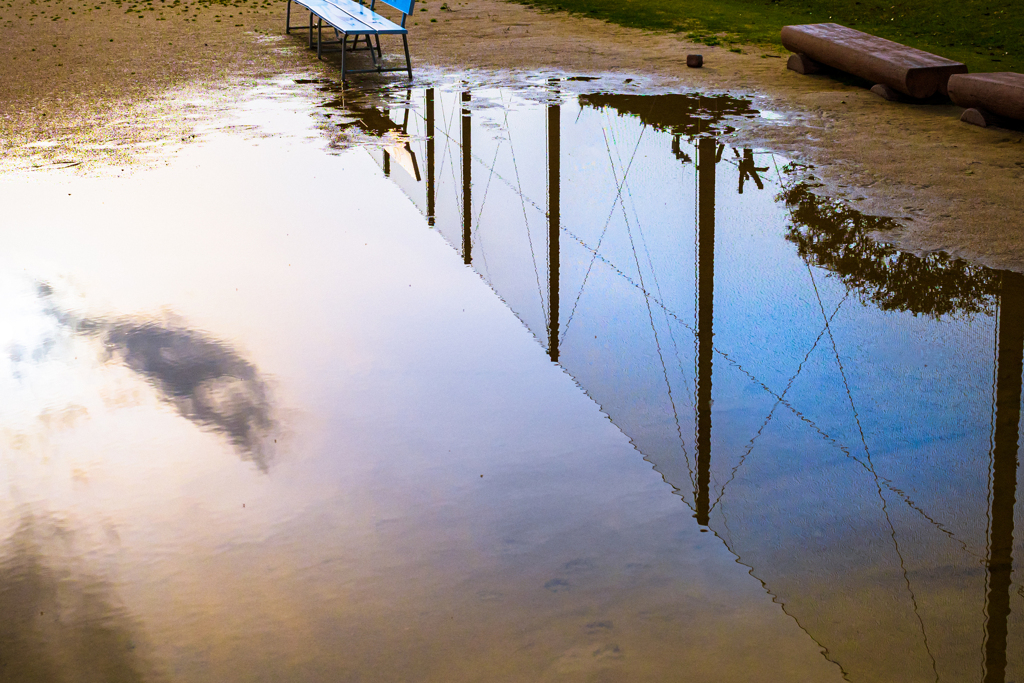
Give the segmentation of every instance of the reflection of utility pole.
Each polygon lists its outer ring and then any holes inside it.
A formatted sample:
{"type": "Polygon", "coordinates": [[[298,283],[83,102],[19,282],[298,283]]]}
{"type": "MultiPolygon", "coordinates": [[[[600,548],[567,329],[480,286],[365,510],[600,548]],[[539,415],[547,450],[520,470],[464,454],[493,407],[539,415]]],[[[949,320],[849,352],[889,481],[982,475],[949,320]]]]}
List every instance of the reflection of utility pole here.
{"type": "Polygon", "coordinates": [[[698,295],[697,335],[698,340],[697,413],[696,455],[697,463],[697,489],[695,497],[698,524],[707,526],[709,522],[709,496],[711,449],[711,423],[713,336],[714,245],[715,231],[715,183],[717,142],[712,138],[701,138],[698,143],[698,259],[697,287],[698,295]]]}
{"type": "Polygon", "coordinates": [[[435,179],[434,138],[435,132],[434,109],[434,88],[426,89],[426,149],[427,163],[426,204],[428,225],[432,227],[435,225],[435,179]]]}
{"type": "Polygon", "coordinates": [[[1011,584],[1015,497],[1017,482],[1017,461],[1022,380],[1024,365],[1024,276],[1008,272],[1003,274],[1000,299],[996,391],[996,412],[992,466],[991,524],[989,542],[987,610],[985,657],[985,683],[1003,683],[1005,678],[1009,604],[1009,589],[1011,584]]]}
{"type": "MultiPolygon", "coordinates": [[[[385,177],[390,177],[390,155],[386,148],[383,152],[383,170],[385,177]]],[[[382,109],[383,119],[389,119],[389,110],[385,108],[386,109],[382,109]]]]}
{"type": "Polygon", "coordinates": [[[465,264],[470,264],[472,260],[471,251],[472,208],[471,193],[471,114],[467,105],[470,101],[470,92],[466,91],[461,94],[463,106],[461,114],[462,127],[461,132],[463,201],[463,259],[465,264]]]}
{"type": "Polygon", "coordinates": [[[548,142],[548,205],[549,255],[549,356],[552,362],[558,362],[559,348],[559,265],[560,205],[560,104],[549,104],[547,128],[548,142]]]}

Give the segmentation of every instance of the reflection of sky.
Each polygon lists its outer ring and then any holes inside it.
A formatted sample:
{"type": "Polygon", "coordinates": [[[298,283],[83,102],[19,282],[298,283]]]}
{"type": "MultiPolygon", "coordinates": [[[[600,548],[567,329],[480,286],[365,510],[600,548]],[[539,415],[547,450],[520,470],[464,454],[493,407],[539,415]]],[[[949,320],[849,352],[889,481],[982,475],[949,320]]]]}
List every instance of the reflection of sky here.
{"type": "Polygon", "coordinates": [[[74,341],[70,332],[59,320],[39,292],[39,285],[31,279],[5,269],[0,271],[0,316],[4,323],[0,328],[0,362],[2,366],[0,370],[0,412],[4,417],[4,424],[10,425],[21,416],[39,414],[47,404],[46,396],[59,391],[69,397],[76,392],[77,387],[68,381],[61,363],[54,358],[65,361],[68,348],[74,341]]]}
{"type": "MultiPolygon", "coordinates": [[[[167,329],[202,330],[201,339],[228,346],[273,387],[279,444],[268,474],[239,459],[230,441],[185,419],[142,375],[120,362],[103,363],[103,349],[92,336],[68,337],[93,355],[66,350],[54,358],[52,406],[80,402],[89,412],[56,426],[40,428],[35,446],[3,451],[1,520],[5,538],[14,536],[27,510],[60,538],[43,544],[45,564],[100,578],[111,595],[98,610],[123,610],[155,665],[178,679],[195,681],[304,680],[476,680],[518,672],[536,680],[640,674],[647,670],[703,672],[720,680],[750,680],[749,671],[802,672],[814,680],[836,679],[838,671],[711,534],[700,534],[679,502],[586,396],[537,347],[530,336],[359,152],[330,157],[309,133],[310,120],[303,101],[280,97],[241,105],[232,124],[261,123],[265,132],[289,135],[249,140],[214,132],[165,167],[118,176],[5,178],[0,187],[6,225],[32,225],[31,230],[5,232],[9,271],[27,274],[17,293],[31,318],[42,315],[34,281],[52,282],[61,308],[93,321],[160,320],[167,329]]],[[[29,341],[55,334],[56,322],[36,323],[29,341]]]]}
{"type": "MultiPolygon", "coordinates": [[[[741,196],[737,180],[743,152],[726,148],[717,167],[714,309],[714,391],[711,480],[712,526],[808,629],[849,665],[881,677],[890,658],[905,657],[914,675],[932,676],[933,670],[973,679],[981,644],[985,579],[981,568],[987,544],[995,321],[991,315],[930,317],[909,312],[881,312],[827,270],[806,264],[784,238],[791,211],[776,199],[785,182],[782,157],[754,154],[765,188],[748,179],[741,196]]],[[[670,135],[604,108],[581,107],[572,96],[563,97],[560,115],[559,362],[693,506],[697,179],[693,163],[681,163],[670,135]]],[[[472,109],[472,254],[474,267],[546,346],[548,337],[549,285],[547,170],[548,111],[499,91],[482,94],[509,105],[504,109],[472,109]]],[[[460,93],[436,91],[437,228],[457,251],[463,248],[460,93]]],[[[423,208],[425,185],[393,172],[396,181],[423,208]]],[[[424,105],[420,104],[411,134],[422,138],[424,105]]],[[[980,277],[981,297],[990,297],[992,276],[980,277]]],[[[697,158],[693,142],[681,141],[687,159],[697,158]]]]}

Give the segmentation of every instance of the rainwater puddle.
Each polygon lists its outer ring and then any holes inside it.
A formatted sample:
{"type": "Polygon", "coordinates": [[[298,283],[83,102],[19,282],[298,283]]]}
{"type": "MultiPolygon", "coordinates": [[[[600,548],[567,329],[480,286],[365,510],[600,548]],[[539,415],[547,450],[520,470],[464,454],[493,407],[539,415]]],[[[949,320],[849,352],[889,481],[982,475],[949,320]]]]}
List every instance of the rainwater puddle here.
{"type": "Polygon", "coordinates": [[[0,176],[5,251],[0,263],[1,383],[0,611],[0,651],[13,680],[56,680],[70,666],[85,680],[303,681],[616,680],[820,681],[1012,680],[1022,674],[1022,590],[1013,573],[1017,447],[1024,343],[1024,285],[1019,277],[942,257],[905,255],[868,238],[890,225],[813,194],[804,169],[779,156],[727,144],[737,120],[762,116],[749,101],[726,96],[624,94],[600,81],[554,79],[519,88],[441,86],[343,97],[329,84],[277,84],[246,100],[163,166],[130,173],[0,176]]]}

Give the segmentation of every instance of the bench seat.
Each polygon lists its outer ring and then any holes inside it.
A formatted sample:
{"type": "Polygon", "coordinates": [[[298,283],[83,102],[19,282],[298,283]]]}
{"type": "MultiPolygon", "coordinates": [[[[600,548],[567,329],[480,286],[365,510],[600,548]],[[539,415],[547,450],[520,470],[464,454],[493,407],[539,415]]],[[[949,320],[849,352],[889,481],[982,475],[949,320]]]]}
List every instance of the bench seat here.
{"type": "Polygon", "coordinates": [[[786,26],[782,30],[781,37],[783,45],[792,52],[804,55],[814,61],[888,87],[912,98],[923,99],[938,93],[945,95],[948,79],[954,74],[967,74],[967,68],[964,64],[834,23],[786,26]]]}
{"type": "Polygon", "coordinates": [[[978,110],[978,115],[966,112],[962,120],[987,125],[986,112],[1010,119],[1024,120],[1024,74],[1008,72],[954,75],[950,78],[948,86],[949,96],[955,104],[970,109],[978,110]]]}
{"type": "MultiPolygon", "coordinates": [[[[397,35],[403,35],[408,33],[408,29],[376,13],[366,6],[352,0],[318,0],[334,7],[348,15],[362,25],[370,29],[373,34],[382,35],[390,34],[397,35]]],[[[351,34],[357,32],[353,30],[351,34]]]]}
{"type": "Polygon", "coordinates": [[[311,14],[326,21],[339,30],[347,32],[367,31],[374,32],[370,27],[335,5],[324,0],[291,0],[296,4],[304,7],[309,10],[311,14]]]}

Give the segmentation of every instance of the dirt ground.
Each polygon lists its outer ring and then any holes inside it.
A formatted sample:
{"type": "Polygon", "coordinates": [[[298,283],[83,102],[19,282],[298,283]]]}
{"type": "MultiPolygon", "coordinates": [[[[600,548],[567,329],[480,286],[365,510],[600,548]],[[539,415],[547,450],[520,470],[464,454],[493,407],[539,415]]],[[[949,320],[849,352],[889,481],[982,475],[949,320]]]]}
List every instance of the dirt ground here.
{"type": "MultiPolygon", "coordinates": [[[[844,198],[866,213],[900,218],[904,227],[881,237],[913,252],[942,251],[989,266],[1024,271],[1024,134],[1019,130],[983,129],[960,123],[957,106],[891,103],[871,94],[863,84],[844,82],[826,75],[803,76],[785,69],[785,54],[747,47],[741,53],[690,43],[681,36],[626,29],[594,20],[540,12],[500,0],[419,1],[410,28],[410,44],[418,74],[453,68],[496,75],[550,70],[574,74],[628,73],[646,86],[755,96],[755,106],[783,116],[746,123],[731,142],[773,150],[810,164],[825,193],[844,198]],[[685,56],[695,51],[705,56],[703,69],[686,69],[685,56]]],[[[218,4],[187,0],[98,0],[11,0],[0,7],[0,148],[10,160],[31,151],[41,163],[70,164],[56,153],[42,153],[69,139],[121,161],[127,160],[109,140],[138,143],[173,135],[189,136],[188,93],[231,79],[258,79],[281,73],[305,73],[337,79],[337,65],[318,61],[305,46],[304,35],[283,36],[285,2],[218,4]]]]}

